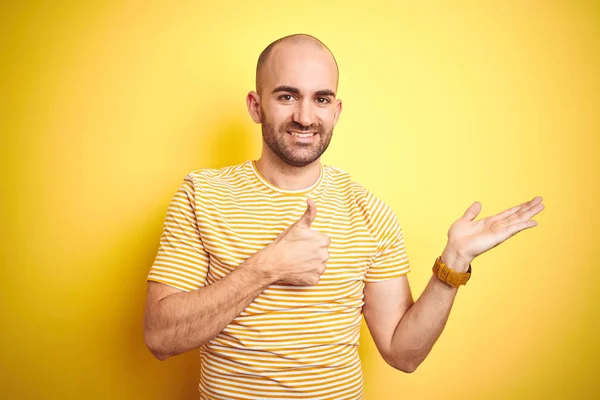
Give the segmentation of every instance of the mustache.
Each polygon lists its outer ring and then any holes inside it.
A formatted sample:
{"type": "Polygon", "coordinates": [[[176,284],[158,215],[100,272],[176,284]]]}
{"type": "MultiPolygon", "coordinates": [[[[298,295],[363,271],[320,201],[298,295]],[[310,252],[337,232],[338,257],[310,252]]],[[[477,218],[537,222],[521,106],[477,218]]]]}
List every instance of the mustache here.
{"type": "Polygon", "coordinates": [[[283,124],[281,127],[282,132],[290,131],[307,132],[315,132],[320,134],[324,133],[324,127],[320,124],[312,124],[308,126],[305,126],[297,122],[294,121],[283,124]]]}

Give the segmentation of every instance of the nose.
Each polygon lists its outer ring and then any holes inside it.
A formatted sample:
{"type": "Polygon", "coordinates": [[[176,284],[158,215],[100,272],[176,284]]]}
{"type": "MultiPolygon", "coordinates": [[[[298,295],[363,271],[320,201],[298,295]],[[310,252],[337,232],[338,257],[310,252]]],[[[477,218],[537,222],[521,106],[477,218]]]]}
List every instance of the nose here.
{"type": "Polygon", "coordinates": [[[312,108],[312,105],[309,99],[303,99],[303,101],[298,102],[293,114],[293,120],[298,123],[306,127],[312,125],[315,121],[315,117],[314,112],[312,108]]]}

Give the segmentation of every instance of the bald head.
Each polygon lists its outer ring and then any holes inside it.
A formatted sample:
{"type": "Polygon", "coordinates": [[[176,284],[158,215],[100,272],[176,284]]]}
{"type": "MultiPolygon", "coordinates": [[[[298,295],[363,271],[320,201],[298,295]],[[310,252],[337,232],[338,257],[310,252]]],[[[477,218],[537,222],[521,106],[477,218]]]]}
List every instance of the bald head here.
{"type": "Polygon", "coordinates": [[[302,51],[304,56],[313,57],[324,63],[329,63],[329,69],[334,68],[335,78],[335,84],[336,90],[339,76],[339,71],[337,63],[333,54],[319,39],[307,34],[293,34],[276,40],[267,46],[260,55],[258,60],[256,72],[256,91],[260,94],[263,88],[265,79],[269,79],[265,76],[275,68],[281,68],[283,64],[278,58],[285,57],[289,57],[290,52],[295,52],[302,51]]]}

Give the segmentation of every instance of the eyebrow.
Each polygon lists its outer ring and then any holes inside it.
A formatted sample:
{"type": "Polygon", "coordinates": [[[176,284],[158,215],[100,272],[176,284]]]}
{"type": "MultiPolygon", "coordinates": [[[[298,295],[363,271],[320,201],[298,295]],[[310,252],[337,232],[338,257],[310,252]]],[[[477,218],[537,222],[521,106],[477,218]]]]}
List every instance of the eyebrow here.
{"type": "Polygon", "coordinates": [[[319,96],[330,96],[335,97],[335,92],[331,91],[333,90],[325,89],[327,90],[321,90],[316,92],[315,94],[319,96]]]}
{"type": "MultiPolygon", "coordinates": [[[[276,87],[272,92],[272,93],[283,92],[287,92],[296,94],[300,94],[300,90],[294,87],[284,85],[276,87]]],[[[335,97],[335,92],[331,90],[327,89],[323,89],[325,90],[320,90],[315,93],[315,95],[320,96],[331,96],[335,97]]]]}

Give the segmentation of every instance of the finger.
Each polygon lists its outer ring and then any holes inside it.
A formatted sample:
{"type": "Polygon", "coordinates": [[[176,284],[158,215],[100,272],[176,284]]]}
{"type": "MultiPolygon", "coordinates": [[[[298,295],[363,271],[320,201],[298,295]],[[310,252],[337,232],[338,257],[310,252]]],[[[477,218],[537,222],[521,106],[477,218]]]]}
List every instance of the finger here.
{"type": "Polygon", "coordinates": [[[522,215],[530,215],[528,219],[532,217],[531,216],[530,213],[532,209],[536,209],[539,213],[539,206],[541,205],[543,210],[543,205],[540,204],[543,199],[539,196],[535,196],[531,201],[527,202],[525,206],[520,210],[516,213],[522,215]]]}
{"type": "Polygon", "coordinates": [[[330,237],[326,234],[322,233],[321,236],[321,246],[326,248],[330,246],[331,242],[331,241],[330,237]]]}
{"type": "Polygon", "coordinates": [[[512,224],[516,222],[523,222],[529,220],[543,210],[545,207],[542,203],[537,203],[531,207],[525,208],[514,214],[508,220],[508,224],[512,224]]]}
{"type": "Polygon", "coordinates": [[[309,229],[316,216],[317,211],[315,203],[311,199],[307,199],[307,208],[305,212],[302,216],[296,223],[297,226],[304,228],[309,229]]]}
{"type": "Polygon", "coordinates": [[[529,202],[525,202],[517,206],[512,207],[496,215],[495,218],[500,220],[508,217],[514,214],[529,202]]]}
{"type": "Polygon", "coordinates": [[[522,222],[518,222],[509,226],[506,229],[508,234],[508,238],[526,229],[532,228],[538,225],[538,222],[534,220],[530,220],[522,222]]]}
{"type": "Polygon", "coordinates": [[[534,206],[539,203],[543,200],[541,196],[535,196],[532,200],[522,203],[518,206],[512,207],[500,213],[493,217],[494,219],[499,220],[504,219],[513,215],[521,210],[524,212],[529,208],[534,206]]]}
{"type": "Polygon", "coordinates": [[[544,204],[540,203],[538,203],[526,211],[523,214],[526,219],[529,220],[539,213],[545,209],[545,208],[544,204]]]}
{"type": "Polygon", "coordinates": [[[319,258],[323,261],[321,262],[326,263],[330,258],[330,254],[328,250],[326,249],[320,249],[319,258]]]}
{"type": "Polygon", "coordinates": [[[463,216],[463,218],[467,218],[470,222],[471,221],[476,218],[479,213],[480,213],[482,207],[480,202],[475,202],[467,209],[463,216]]]}

